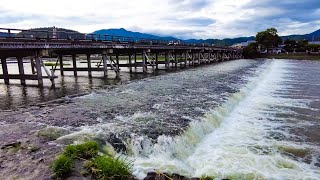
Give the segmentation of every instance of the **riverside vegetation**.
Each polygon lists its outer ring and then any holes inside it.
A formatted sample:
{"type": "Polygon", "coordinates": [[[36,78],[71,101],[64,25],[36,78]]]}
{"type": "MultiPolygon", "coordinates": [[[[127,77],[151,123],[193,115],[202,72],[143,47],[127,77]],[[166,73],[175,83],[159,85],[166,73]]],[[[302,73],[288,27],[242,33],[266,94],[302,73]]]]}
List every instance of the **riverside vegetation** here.
{"type": "MultiPolygon", "coordinates": [[[[108,180],[125,180],[130,179],[134,180],[136,179],[132,174],[132,163],[128,160],[115,155],[116,153],[110,147],[106,146],[102,147],[95,141],[88,141],[82,144],[72,145],[67,146],[61,154],[57,156],[55,160],[51,163],[51,168],[54,174],[54,178],[59,179],[67,178],[73,176],[81,176],[89,179],[108,180]]],[[[152,172],[147,174],[146,180],[151,179],[157,179],[180,180],[189,180],[189,178],[175,174],[170,175],[165,173],[157,172],[152,172]]],[[[203,175],[199,178],[192,178],[199,180],[213,180],[216,178],[212,176],[203,175]]]]}
{"type": "Polygon", "coordinates": [[[93,141],[88,141],[84,143],[76,145],[71,145],[67,146],[62,154],[57,157],[52,164],[51,167],[56,178],[64,178],[70,176],[74,173],[79,173],[83,176],[93,179],[133,179],[131,170],[132,166],[131,162],[127,160],[120,157],[115,157],[112,152],[108,152],[108,148],[101,148],[97,142],[93,141]]]}

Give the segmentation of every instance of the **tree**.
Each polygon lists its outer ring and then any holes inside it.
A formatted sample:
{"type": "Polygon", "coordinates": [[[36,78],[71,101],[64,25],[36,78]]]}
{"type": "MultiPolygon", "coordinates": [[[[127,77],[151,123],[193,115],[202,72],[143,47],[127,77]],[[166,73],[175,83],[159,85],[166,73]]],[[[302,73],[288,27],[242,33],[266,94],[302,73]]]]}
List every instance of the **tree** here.
{"type": "Polygon", "coordinates": [[[285,47],[284,48],[286,52],[292,52],[296,50],[297,46],[297,42],[294,40],[292,40],[288,39],[284,41],[285,47]]]}
{"type": "Polygon", "coordinates": [[[256,40],[259,45],[263,48],[267,48],[267,51],[270,48],[278,47],[282,42],[281,36],[280,38],[277,33],[278,33],[276,29],[274,28],[270,28],[265,31],[259,32],[258,32],[256,36],[256,40]]]}
{"type": "Polygon", "coordinates": [[[250,44],[246,47],[243,50],[243,54],[245,58],[256,58],[260,56],[260,53],[258,51],[258,44],[256,43],[252,43],[250,44]]]}

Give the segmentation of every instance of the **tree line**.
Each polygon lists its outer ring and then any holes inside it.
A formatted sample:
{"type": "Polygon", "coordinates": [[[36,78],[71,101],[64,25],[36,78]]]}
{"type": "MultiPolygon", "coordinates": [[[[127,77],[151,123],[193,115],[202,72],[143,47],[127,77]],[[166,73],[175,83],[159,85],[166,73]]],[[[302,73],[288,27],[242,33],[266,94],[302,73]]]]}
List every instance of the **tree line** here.
{"type": "Polygon", "coordinates": [[[294,52],[304,52],[308,53],[313,52],[319,52],[320,50],[320,45],[316,44],[309,44],[307,40],[303,40],[299,41],[287,39],[284,42],[282,39],[278,34],[278,30],[274,28],[270,28],[266,30],[261,32],[258,32],[256,36],[256,43],[252,43],[243,49],[244,55],[247,58],[256,58],[260,56],[260,52],[264,52],[268,53],[271,49],[279,48],[279,45],[283,45],[281,50],[285,52],[291,53],[294,52]]]}

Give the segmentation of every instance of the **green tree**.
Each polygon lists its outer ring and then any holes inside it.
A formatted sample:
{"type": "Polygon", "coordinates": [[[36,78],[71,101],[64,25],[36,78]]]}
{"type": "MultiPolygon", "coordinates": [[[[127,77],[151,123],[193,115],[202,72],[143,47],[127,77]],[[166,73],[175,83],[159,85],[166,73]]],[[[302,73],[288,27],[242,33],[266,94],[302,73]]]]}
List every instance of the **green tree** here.
{"type": "Polygon", "coordinates": [[[296,50],[297,46],[297,42],[294,40],[292,40],[288,39],[284,41],[285,46],[284,49],[288,52],[292,52],[296,50]]]}
{"type": "Polygon", "coordinates": [[[259,45],[263,48],[267,48],[267,49],[271,48],[276,47],[280,44],[282,43],[282,39],[277,35],[278,31],[274,28],[270,28],[265,31],[259,32],[258,32],[256,36],[256,40],[259,45]]]}
{"type": "Polygon", "coordinates": [[[252,43],[250,44],[246,47],[243,50],[243,54],[245,58],[257,58],[261,55],[260,54],[258,50],[258,44],[256,43],[252,43]]]}

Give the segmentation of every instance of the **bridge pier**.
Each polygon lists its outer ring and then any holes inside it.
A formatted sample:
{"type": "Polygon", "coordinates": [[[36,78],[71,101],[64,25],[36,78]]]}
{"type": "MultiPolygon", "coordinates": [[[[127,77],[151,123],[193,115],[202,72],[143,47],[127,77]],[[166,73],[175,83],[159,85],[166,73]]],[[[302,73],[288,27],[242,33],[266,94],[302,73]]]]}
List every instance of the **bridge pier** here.
{"type": "Polygon", "coordinates": [[[119,55],[120,54],[116,53],[116,69],[119,73],[120,70],[119,63],[119,55]]]}
{"type": "Polygon", "coordinates": [[[186,69],[187,65],[188,55],[188,51],[187,50],[184,54],[184,66],[186,69]]]}
{"type": "Polygon", "coordinates": [[[137,68],[137,55],[138,54],[134,53],[134,65],[135,63],[134,67],[135,65],[135,71],[137,68]]]}
{"type": "Polygon", "coordinates": [[[6,57],[2,57],[1,60],[2,69],[3,73],[3,77],[5,84],[9,85],[10,82],[9,81],[8,71],[6,57]]]}
{"type": "Polygon", "coordinates": [[[39,86],[43,86],[43,79],[42,75],[41,62],[40,58],[38,54],[39,53],[36,53],[35,58],[35,63],[37,75],[38,83],[39,86]]]}
{"type": "Polygon", "coordinates": [[[59,55],[58,59],[59,57],[60,71],[60,75],[63,76],[64,76],[64,69],[63,65],[64,67],[63,62],[63,57],[64,56],[60,55],[59,55]]]}
{"type": "Polygon", "coordinates": [[[22,57],[17,57],[19,72],[21,85],[25,85],[26,83],[26,81],[24,75],[24,70],[23,61],[22,57]]]}
{"type": "Polygon", "coordinates": [[[156,70],[159,70],[159,62],[157,61],[159,61],[158,57],[159,55],[157,51],[155,54],[155,62],[156,70]]]}
{"type": "Polygon", "coordinates": [[[30,58],[31,68],[32,74],[36,74],[35,65],[34,57],[32,57],[30,58]]]}
{"type": "Polygon", "coordinates": [[[170,65],[169,62],[170,64],[168,52],[165,52],[165,69],[168,70],[170,69],[170,65]]]}
{"type": "Polygon", "coordinates": [[[129,69],[130,73],[132,73],[132,54],[129,53],[128,56],[129,60],[128,58],[129,66],[130,66],[129,69]]]}
{"type": "MultiPolygon", "coordinates": [[[[105,52],[103,52],[102,57],[103,63],[103,67],[104,77],[106,77],[108,73],[108,68],[107,70],[108,65],[107,60],[107,53],[105,52]]],[[[118,66],[117,67],[118,69],[118,66]]]]}
{"type": "Polygon", "coordinates": [[[91,79],[92,75],[91,64],[91,54],[87,54],[86,57],[87,55],[87,63],[88,71],[88,75],[91,79]]]}
{"type": "Polygon", "coordinates": [[[74,76],[77,76],[77,67],[76,60],[76,56],[77,55],[73,54],[72,55],[73,68],[74,76]]]}
{"type": "Polygon", "coordinates": [[[146,50],[143,50],[142,55],[142,63],[143,73],[146,73],[147,71],[147,67],[146,60],[147,62],[146,55],[146,50]]]}

